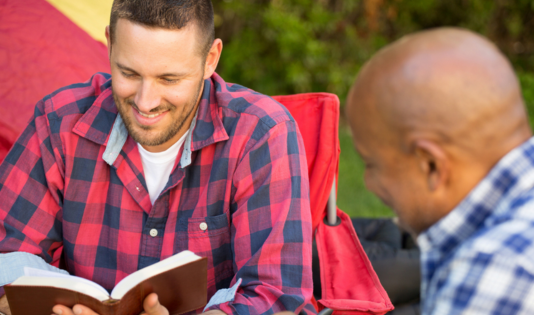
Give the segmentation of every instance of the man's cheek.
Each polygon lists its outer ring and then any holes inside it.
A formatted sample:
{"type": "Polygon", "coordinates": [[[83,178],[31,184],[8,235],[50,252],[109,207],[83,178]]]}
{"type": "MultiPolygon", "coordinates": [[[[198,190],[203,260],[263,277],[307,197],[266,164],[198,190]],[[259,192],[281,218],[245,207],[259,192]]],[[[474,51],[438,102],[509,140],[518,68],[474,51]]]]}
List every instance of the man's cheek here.
{"type": "Polygon", "coordinates": [[[369,177],[366,177],[365,185],[366,183],[366,188],[370,191],[376,196],[387,206],[391,208],[392,206],[390,195],[384,185],[375,177],[367,176],[369,177]]]}
{"type": "Polygon", "coordinates": [[[138,82],[134,80],[130,80],[123,78],[119,75],[114,75],[116,76],[112,76],[113,80],[112,82],[113,88],[113,93],[119,97],[119,98],[124,99],[128,98],[132,99],[137,92],[137,91],[140,86],[138,82]]]}

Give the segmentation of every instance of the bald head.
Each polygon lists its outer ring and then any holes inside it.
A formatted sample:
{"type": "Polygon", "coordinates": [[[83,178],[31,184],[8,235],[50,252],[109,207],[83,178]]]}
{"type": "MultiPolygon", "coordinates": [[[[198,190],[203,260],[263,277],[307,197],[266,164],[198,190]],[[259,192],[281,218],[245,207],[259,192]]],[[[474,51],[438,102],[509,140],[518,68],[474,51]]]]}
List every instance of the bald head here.
{"type": "MultiPolygon", "coordinates": [[[[399,144],[407,145],[399,137],[408,137],[412,133],[423,133],[433,137],[438,141],[460,147],[477,156],[481,154],[488,158],[488,145],[495,149],[496,141],[503,144],[506,150],[510,145],[504,145],[510,137],[515,138],[516,133],[524,134],[525,130],[529,128],[518,81],[509,62],[491,42],[476,34],[465,30],[450,28],[444,28],[414,34],[403,38],[382,50],[364,66],[349,96],[347,107],[348,116],[360,115],[364,112],[375,114],[377,121],[386,126],[381,132],[386,138],[395,137],[399,144]]],[[[496,150],[493,160],[503,154],[502,150],[496,150]]]]}
{"type": "Polygon", "coordinates": [[[531,133],[518,81],[509,62],[491,42],[476,34],[465,30],[450,28],[444,28],[417,33],[403,38],[381,50],[362,68],[347,100],[346,111],[353,133],[355,146],[368,166],[366,170],[366,183],[369,188],[396,211],[401,219],[417,233],[427,228],[453,209],[505,154],[528,139],[531,133]]]}

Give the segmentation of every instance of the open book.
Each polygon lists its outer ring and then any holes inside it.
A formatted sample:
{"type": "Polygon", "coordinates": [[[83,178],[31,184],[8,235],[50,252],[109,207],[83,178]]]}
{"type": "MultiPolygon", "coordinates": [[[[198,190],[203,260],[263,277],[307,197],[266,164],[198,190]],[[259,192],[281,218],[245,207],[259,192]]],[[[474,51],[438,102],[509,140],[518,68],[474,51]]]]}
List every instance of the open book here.
{"type": "Polygon", "coordinates": [[[99,314],[103,315],[120,314],[140,314],[143,310],[142,305],[145,297],[153,292],[157,293],[161,304],[168,309],[170,314],[179,314],[197,309],[207,305],[207,259],[186,250],[152,265],[132,273],[120,281],[115,287],[110,294],[101,286],[87,279],[31,268],[25,268],[25,275],[19,278],[11,284],[4,287],[12,314],[17,315],[40,314],[51,314],[53,305],[60,304],[71,307],[78,303],[89,307],[99,314]]]}

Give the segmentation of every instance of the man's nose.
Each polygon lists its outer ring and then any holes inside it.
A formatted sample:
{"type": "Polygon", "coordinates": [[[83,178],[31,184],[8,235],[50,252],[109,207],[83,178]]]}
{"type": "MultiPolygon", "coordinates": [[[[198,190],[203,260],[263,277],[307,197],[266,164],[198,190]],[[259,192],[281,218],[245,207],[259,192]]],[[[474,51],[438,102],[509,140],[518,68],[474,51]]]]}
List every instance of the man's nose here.
{"type": "Polygon", "coordinates": [[[144,113],[149,113],[153,109],[157,107],[161,104],[161,97],[158,92],[158,88],[153,81],[147,80],[143,80],[140,85],[134,99],[136,105],[139,110],[144,113]]]}

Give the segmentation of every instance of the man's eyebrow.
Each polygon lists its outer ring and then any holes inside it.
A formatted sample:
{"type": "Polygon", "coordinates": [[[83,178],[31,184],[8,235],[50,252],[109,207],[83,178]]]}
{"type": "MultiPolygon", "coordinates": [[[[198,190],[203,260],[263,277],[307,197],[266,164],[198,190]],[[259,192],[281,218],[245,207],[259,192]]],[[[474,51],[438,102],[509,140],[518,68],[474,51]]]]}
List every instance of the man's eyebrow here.
{"type": "Polygon", "coordinates": [[[185,73],[164,73],[157,76],[160,77],[184,77],[188,75],[185,73]]]}
{"type": "Polygon", "coordinates": [[[116,61],[116,65],[119,69],[129,71],[134,73],[138,73],[136,71],[119,63],[117,62],[116,61]]]}
{"type": "MultiPolygon", "coordinates": [[[[160,77],[179,77],[179,78],[188,76],[187,75],[187,73],[174,73],[168,72],[170,73],[164,73],[157,76],[160,77]]],[[[117,62],[116,61],[116,65],[119,69],[132,72],[134,73],[138,73],[136,71],[117,62]]]]}

